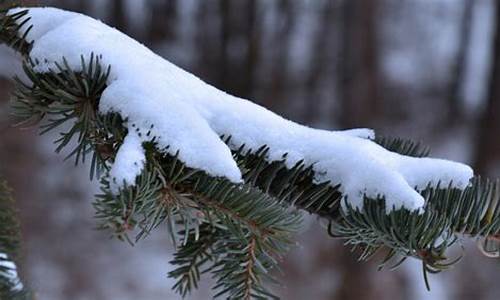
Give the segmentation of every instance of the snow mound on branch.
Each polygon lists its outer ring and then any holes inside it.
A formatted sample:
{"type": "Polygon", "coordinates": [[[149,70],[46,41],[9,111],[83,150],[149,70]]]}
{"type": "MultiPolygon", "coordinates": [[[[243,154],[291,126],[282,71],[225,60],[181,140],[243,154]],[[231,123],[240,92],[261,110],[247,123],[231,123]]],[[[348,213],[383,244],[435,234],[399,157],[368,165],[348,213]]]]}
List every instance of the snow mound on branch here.
{"type": "Polygon", "coordinates": [[[110,186],[116,194],[119,190],[120,184],[124,182],[128,184],[133,184],[138,174],[140,174],[144,167],[145,159],[146,161],[144,150],[142,146],[142,142],[136,131],[132,130],[130,131],[125,138],[116,155],[113,167],[110,171],[110,176],[115,179],[115,182],[110,186]]]}
{"type": "Polygon", "coordinates": [[[144,157],[141,143],[155,137],[160,147],[173,154],[179,151],[179,157],[187,166],[203,170],[214,176],[223,176],[235,183],[242,182],[241,174],[231,154],[230,148],[235,149],[244,144],[247,148],[255,150],[264,145],[270,146],[269,161],[281,159],[288,152],[286,163],[290,167],[302,159],[307,164],[313,164],[317,182],[329,181],[333,184],[341,183],[341,190],[353,206],[361,206],[364,194],[369,197],[385,196],[388,209],[399,208],[417,209],[423,207],[424,199],[415,189],[451,183],[453,187],[464,189],[473,175],[472,169],[464,164],[439,159],[406,157],[389,151],[369,140],[374,135],[371,130],[359,129],[344,131],[329,131],[314,129],[289,121],[264,108],[249,101],[228,94],[213,87],[157,55],[143,45],[115,29],[87,16],[52,8],[30,8],[29,13],[34,29],[26,37],[35,43],[29,56],[40,61],[36,71],[45,72],[64,57],[75,71],[81,69],[81,54],[88,60],[91,53],[102,54],[102,62],[112,67],[107,87],[102,96],[99,109],[101,113],[118,112],[129,121],[127,125],[130,133],[119,152],[111,173],[117,181],[132,184],[143,167],[144,157]],[[220,135],[231,136],[231,142],[228,146],[220,139],[220,135]]]}

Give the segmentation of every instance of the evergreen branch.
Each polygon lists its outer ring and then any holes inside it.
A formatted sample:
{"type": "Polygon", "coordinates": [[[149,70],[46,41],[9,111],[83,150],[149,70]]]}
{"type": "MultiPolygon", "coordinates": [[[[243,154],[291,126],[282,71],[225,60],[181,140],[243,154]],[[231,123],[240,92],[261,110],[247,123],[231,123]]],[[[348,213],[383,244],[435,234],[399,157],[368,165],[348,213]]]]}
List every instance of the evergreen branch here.
{"type": "Polygon", "coordinates": [[[448,229],[446,219],[439,216],[438,212],[425,208],[423,213],[404,209],[392,211],[387,215],[383,199],[376,201],[366,198],[362,209],[355,208],[346,203],[342,213],[342,217],[336,222],[331,222],[329,226],[329,233],[333,236],[345,239],[347,244],[360,246],[364,249],[359,259],[366,260],[383,247],[388,247],[392,250],[390,256],[385,258],[388,262],[394,256],[399,255],[404,257],[411,256],[421,259],[431,266],[437,266],[436,262],[441,261],[441,250],[446,249],[450,244],[446,234],[448,229]]]}
{"type": "MultiPolygon", "coordinates": [[[[247,187],[255,187],[260,192],[273,197],[277,203],[286,203],[343,225],[338,228],[335,235],[347,239],[351,245],[364,245],[365,251],[361,258],[366,258],[383,246],[389,246],[395,254],[418,257],[425,260],[426,266],[437,267],[442,261],[439,257],[449,244],[435,245],[442,232],[449,233],[451,228],[459,230],[458,226],[469,226],[477,219],[460,217],[461,224],[450,223],[451,215],[435,209],[430,203],[423,216],[401,210],[387,216],[381,201],[367,200],[363,211],[358,212],[351,208],[344,212],[340,207],[342,196],[337,185],[316,182],[313,166],[307,166],[301,161],[291,168],[286,167],[286,155],[279,161],[268,162],[269,147],[265,146],[255,150],[242,147],[233,151],[233,155],[241,170],[247,187]],[[416,223],[414,233],[404,232],[393,233],[394,230],[403,229],[411,221],[416,223]],[[398,217],[392,229],[385,226],[399,213],[398,217]]],[[[74,72],[64,63],[57,69],[44,74],[36,74],[33,62],[26,62],[25,71],[32,80],[32,86],[18,82],[15,105],[18,116],[28,119],[35,115],[39,120],[49,114],[68,116],[63,121],[49,122],[49,131],[67,121],[77,119],[75,125],[66,133],[62,133],[63,141],[57,150],[61,150],[67,145],[72,136],[79,133],[79,144],[71,153],[86,153],[92,150],[97,157],[99,169],[106,169],[106,164],[111,163],[126,134],[120,115],[100,116],[97,112],[98,101],[102,92],[108,72],[87,73],[91,70],[109,70],[109,68],[98,68],[98,58],[89,65],[82,59],[82,71],[74,72]],[[95,86],[91,93],[82,93],[78,86],[95,86]],[[95,109],[89,118],[82,115],[91,108],[95,109]],[[89,109],[76,109],[84,106],[89,109]]],[[[108,200],[95,202],[110,206],[104,209],[96,205],[98,218],[102,219],[108,214],[108,223],[104,227],[112,227],[122,239],[126,232],[139,223],[141,230],[136,240],[167,219],[173,240],[178,241],[176,225],[179,221],[187,228],[199,226],[199,221],[193,215],[205,209],[212,210],[222,209],[214,206],[216,202],[201,201],[204,207],[194,204],[205,198],[195,193],[201,182],[214,191],[241,187],[210,176],[200,171],[187,168],[176,157],[162,154],[153,142],[145,146],[148,160],[153,166],[138,178],[136,188],[126,186],[118,198],[109,191],[109,184],[105,176],[102,183],[107,191],[102,198],[108,200]],[[161,198],[170,200],[162,203],[161,198]],[[167,190],[170,196],[165,198],[167,190]]],[[[476,192],[466,191],[461,201],[455,201],[462,191],[447,189],[427,189],[421,193],[432,203],[442,203],[448,207],[445,211],[459,211],[464,214],[474,207],[486,207],[491,201],[491,193],[486,192],[487,186],[476,186],[476,192]],[[447,195],[449,200],[443,202],[443,195],[447,195]]],[[[381,139],[381,143],[394,151],[420,156],[427,152],[415,144],[398,140],[381,139]]],[[[498,216],[498,210],[490,210],[489,214],[495,221],[498,216]]],[[[475,234],[483,235],[488,232],[473,226],[475,234]]],[[[251,203],[255,199],[252,195],[247,201],[251,203]]],[[[224,140],[229,144],[230,136],[224,140]]],[[[221,194],[209,198],[217,199],[221,194]]],[[[496,225],[489,225],[494,229],[496,225]]]]}
{"type": "Polygon", "coordinates": [[[275,264],[275,260],[259,247],[258,242],[258,238],[252,235],[245,236],[246,243],[242,242],[241,238],[234,237],[219,243],[217,248],[213,251],[221,258],[214,266],[212,271],[217,281],[214,289],[219,291],[213,298],[218,298],[224,296],[228,299],[276,299],[278,298],[262,287],[264,280],[268,282],[276,282],[269,274],[270,266],[275,264]]]}
{"type": "Polygon", "coordinates": [[[0,10],[0,43],[4,43],[20,53],[24,56],[27,56],[32,47],[32,43],[27,42],[26,38],[33,26],[28,24],[30,19],[27,15],[29,10],[24,10],[8,15],[7,14],[7,10],[0,10]],[[28,27],[24,29],[27,25],[28,27]]]}
{"type": "Polygon", "coordinates": [[[9,190],[5,182],[0,180],[0,299],[24,300],[31,299],[30,293],[27,290],[23,285],[18,275],[15,262],[18,258],[19,252],[19,225],[16,217],[17,215],[13,208],[14,203],[9,190]]]}
{"type": "MultiPolygon", "coordinates": [[[[287,168],[286,161],[287,154],[283,155],[282,159],[277,161],[269,162],[268,157],[269,147],[263,146],[255,151],[248,149],[247,150],[244,145],[232,153],[242,171],[245,182],[253,185],[283,202],[293,205],[312,214],[331,219],[337,218],[339,212],[340,202],[342,196],[339,190],[340,184],[332,185],[328,182],[317,183],[314,179],[314,175],[313,166],[306,166],[302,160],[298,162],[291,168],[287,168]]],[[[230,137],[225,140],[228,145],[230,142],[230,137]]]]}
{"type": "MultiPolygon", "coordinates": [[[[329,224],[329,233],[333,236],[345,239],[347,244],[361,246],[364,250],[360,256],[363,260],[371,257],[379,250],[388,246],[391,250],[382,263],[381,267],[395,257],[406,257],[411,256],[422,260],[424,273],[428,271],[434,273],[441,271],[456,263],[459,259],[451,259],[446,256],[446,250],[464,236],[487,239],[499,237],[500,233],[500,220],[499,183],[481,179],[476,177],[465,191],[449,187],[428,188],[421,192],[427,201],[422,214],[416,211],[412,212],[404,209],[391,212],[387,215],[384,201],[374,201],[366,198],[362,209],[355,208],[346,203],[341,218],[329,224]]],[[[427,277],[425,279],[428,287],[427,277]]]]}
{"type": "Polygon", "coordinates": [[[24,71],[31,82],[31,86],[26,84],[16,77],[15,83],[17,88],[13,96],[17,99],[13,104],[14,114],[21,119],[20,125],[25,125],[42,120],[46,121],[41,127],[43,134],[58,128],[68,122],[74,122],[69,131],[60,133],[60,138],[56,140],[56,153],[60,151],[70,144],[70,142],[76,140],[76,145],[70,152],[67,158],[74,157],[76,163],[85,161],[87,154],[92,153],[91,173],[90,177],[98,176],[105,168],[105,162],[117,150],[112,147],[123,139],[122,130],[122,120],[116,113],[102,116],[97,113],[97,105],[110,72],[110,67],[102,68],[99,56],[91,55],[88,63],[82,58],[81,66],[83,71],[75,75],[64,58],[62,64],[57,64],[56,70],[52,70],[40,76],[34,69],[35,65],[31,60],[23,64],[24,71]]]}
{"type": "Polygon", "coordinates": [[[428,146],[424,146],[421,142],[414,142],[414,141],[396,137],[397,138],[393,138],[376,136],[374,141],[383,147],[391,151],[404,155],[416,157],[427,157],[430,153],[430,149],[428,146]]]}
{"type": "MultiPolygon", "coordinates": [[[[27,124],[44,120],[43,132],[51,131],[68,122],[74,122],[69,130],[61,134],[56,151],[64,150],[75,138],[78,144],[70,152],[77,162],[84,162],[86,154],[93,153],[91,175],[101,177],[102,192],[94,203],[102,228],[110,228],[120,238],[129,240],[127,233],[138,228],[135,241],[145,236],[153,229],[166,221],[174,244],[180,244],[174,263],[180,267],[170,275],[179,280],[174,288],[182,295],[186,295],[199,281],[199,262],[208,262],[208,257],[215,258],[212,267],[208,269],[217,279],[217,295],[235,299],[273,297],[262,284],[266,281],[274,281],[269,273],[291,245],[291,235],[300,227],[300,215],[288,207],[292,206],[330,220],[329,232],[334,236],[345,239],[348,244],[362,247],[361,259],[367,259],[384,246],[390,248],[383,265],[396,257],[415,257],[422,260],[424,271],[437,272],[450,265],[444,252],[463,234],[475,237],[496,238],[499,234],[500,221],[497,183],[476,179],[464,191],[447,187],[428,188],[420,192],[428,200],[421,213],[400,209],[387,213],[384,199],[365,199],[363,209],[351,207],[347,202],[341,207],[340,183],[317,182],[313,165],[307,165],[301,161],[291,168],[286,165],[286,154],[279,161],[269,161],[269,148],[265,145],[258,149],[232,149],[233,156],[243,174],[244,184],[234,184],[225,179],[210,176],[204,172],[189,168],[175,155],[168,154],[157,146],[152,136],[150,142],[143,144],[147,158],[146,167],[133,186],[123,185],[118,193],[111,191],[111,184],[107,170],[127,133],[120,114],[99,115],[98,108],[100,97],[107,84],[110,68],[101,64],[99,56],[91,55],[89,63],[82,59],[80,71],[73,71],[64,59],[55,69],[42,74],[35,70],[36,62],[25,61],[24,70],[31,82],[27,84],[18,80],[14,100],[17,115],[27,124]]],[[[391,151],[419,157],[428,155],[428,149],[417,143],[400,139],[378,138],[374,141],[391,151]]],[[[12,26],[25,15],[0,16],[3,28],[7,30],[0,40],[16,46],[11,40],[25,39],[26,35],[20,37],[19,31],[25,23],[17,27],[12,26]]],[[[230,136],[224,140],[230,145],[230,136]]],[[[22,52],[29,48],[16,48],[22,52]]]]}
{"type": "MultiPolygon", "coordinates": [[[[96,217],[99,221],[99,229],[111,229],[114,234],[121,240],[126,240],[133,243],[127,234],[136,228],[140,218],[145,214],[149,213],[149,208],[156,209],[156,203],[159,202],[159,193],[161,186],[158,182],[157,177],[155,172],[145,172],[137,178],[135,187],[125,186],[117,193],[112,193],[109,187],[110,183],[108,177],[104,177],[101,181],[101,187],[102,193],[96,196],[96,200],[93,204],[96,211],[96,217]]],[[[144,233],[138,233],[136,240],[140,238],[144,233]]]]}
{"type": "MultiPolygon", "coordinates": [[[[202,269],[206,264],[215,260],[213,252],[213,248],[215,244],[219,239],[223,238],[221,230],[213,227],[210,224],[206,223],[199,227],[201,227],[198,232],[191,230],[188,235],[186,243],[179,248],[170,264],[178,267],[167,275],[170,277],[177,280],[172,289],[184,297],[192,291],[190,290],[197,288],[202,273],[208,271],[208,268],[202,269]]],[[[180,235],[185,235],[185,232],[180,232],[180,235]]]]}
{"type": "Polygon", "coordinates": [[[500,186],[498,181],[492,181],[478,177],[473,179],[471,185],[464,190],[454,189],[449,187],[434,189],[427,189],[422,194],[429,199],[429,206],[434,210],[438,212],[442,218],[448,220],[448,225],[451,231],[460,234],[465,234],[474,237],[481,236],[486,237],[497,236],[500,232],[500,209],[499,192],[500,186]]]}
{"type": "Polygon", "coordinates": [[[1,247],[0,252],[6,254],[15,258],[18,252],[19,248],[19,230],[20,230],[15,211],[13,210],[14,202],[11,195],[10,190],[7,185],[6,182],[0,179],[0,224],[3,226],[0,226],[0,245],[1,247]]]}
{"type": "MultiPolygon", "coordinates": [[[[263,284],[272,280],[264,280],[260,277],[270,278],[269,271],[276,268],[278,260],[286,253],[292,244],[291,235],[298,230],[300,223],[300,216],[257,188],[247,185],[236,185],[222,178],[212,178],[203,172],[186,167],[177,157],[157,151],[152,144],[145,144],[149,164],[134,186],[123,187],[117,195],[110,190],[108,181],[103,181],[103,192],[95,203],[98,218],[105,220],[104,227],[112,228],[120,238],[128,238],[126,233],[138,225],[142,230],[137,236],[138,238],[166,220],[175,244],[181,244],[177,254],[177,265],[187,259],[186,255],[194,255],[192,244],[200,245],[208,239],[218,238],[213,247],[219,249],[216,255],[220,259],[216,265],[211,268],[216,277],[221,273],[218,268],[224,265],[224,270],[240,276],[225,278],[217,287],[223,288],[218,294],[232,293],[236,290],[229,291],[222,287],[230,282],[232,287],[238,287],[238,295],[251,295],[269,294],[263,284]],[[236,259],[247,259],[246,263],[251,263],[252,267],[245,272],[240,271],[242,264],[228,264],[236,259]],[[257,244],[250,254],[247,248],[238,249],[250,241],[257,244]],[[206,225],[220,233],[213,235],[206,236],[206,225]],[[241,253],[233,258],[230,248],[241,253]],[[259,261],[253,262],[247,260],[256,256],[259,261]],[[182,230],[176,230],[179,225],[182,230]]],[[[198,272],[196,265],[184,266],[171,275],[180,278],[175,288],[182,295],[186,295],[195,286],[198,272]]],[[[191,257],[191,261],[198,259],[191,257]]]]}
{"type": "MultiPolygon", "coordinates": [[[[292,244],[291,236],[300,226],[300,215],[292,211],[267,194],[258,189],[247,184],[236,185],[222,178],[213,178],[202,172],[188,168],[176,157],[155,152],[159,166],[177,166],[177,172],[165,168],[161,168],[162,176],[168,183],[168,192],[174,194],[176,198],[183,198],[185,202],[189,201],[198,204],[197,220],[210,224],[220,232],[219,238],[214,244],[214,254],[219,260],[210,270],[218,280],[216,287],[219,291],[217,296],[225,295],[230,298],[240,299],[241,295],[271,295],[264,286],[264,282],[274,282],[268,273],[272,269],[277,268],[277,262],[288,250],[292,244]],[[241,266],[246,266],[245,272],[241,271],[241,266]],[[240,264],[234,261],[240,259],[240,264]]],[[[197,232],[201,236],[201,230],[194,227],[191,231],[197,232]]],[[[186,237],[183,242],[190,238],[186,237]]]]}

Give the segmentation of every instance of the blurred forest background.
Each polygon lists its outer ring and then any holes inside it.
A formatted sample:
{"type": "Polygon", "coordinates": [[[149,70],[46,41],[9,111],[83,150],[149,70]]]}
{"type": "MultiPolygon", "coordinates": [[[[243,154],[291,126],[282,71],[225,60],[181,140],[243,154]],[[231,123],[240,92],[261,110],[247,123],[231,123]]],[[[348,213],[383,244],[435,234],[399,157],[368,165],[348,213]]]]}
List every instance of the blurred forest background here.
{"type": "MultiPolygon", "coordinates": [[[[78,11],[100,19],[139,40],[161,55],[219,88],[256,102],[297,122],[328,129],[372,127],[381,135],[405,137],[423,141],[432,147],[434,156],[471,163],[479,174],[500,178],[500,1],[490,0],[158,0],[54,0],[50,1],[16,1],[31,5],[48,5],[78,11]]],[[[74,168],[71,162],[62,163],[64,155],[53,155],[52,136],[38,136],[37,131],[13,129],[8,112],[8,100],[12,87],[7,77],[19,67],[13,54],[2,47],[0,53],[0,103],[0,172],[14,188],[22,220],[25,261],[21,269],[41,300],[178,299],[170,290],[172,283],[167,277],[171,248],[165,231],[161,230],[135,247],[110,239],[107,233],[94,230],[92,195],[97,192],[96,183],[89,182],[86,167],[74,168]]],[[[331,239],[313,218],[299,238],[301,246],[291,252],[284,264],[283,288],[277,289],[284,299],[477,299],[500,299],[500,261],[481,257],[473,242],[466,245],[466,255],[462,262],[450,271],[430,277],[432,292],[425,292],[419,262],[409,261],[395,271],[376,272],[376,262],[361,263],[338,241],[331,239]]],[[[211,294],[205,282],[191,299],[209,299],[211,294]]]]}

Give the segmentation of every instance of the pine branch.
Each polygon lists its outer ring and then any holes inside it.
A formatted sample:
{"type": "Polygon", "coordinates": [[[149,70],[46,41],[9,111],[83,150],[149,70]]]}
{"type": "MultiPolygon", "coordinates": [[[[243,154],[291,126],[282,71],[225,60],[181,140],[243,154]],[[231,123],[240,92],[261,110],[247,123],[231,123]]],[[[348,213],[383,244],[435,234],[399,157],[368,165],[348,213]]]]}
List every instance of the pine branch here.
{"type": "Polygon", "coordinates": [[[430,148],[426,146],[419,142],[415,142],[411,140],[408,140],[396,137],[397,138],[392,138],[376,136],[374,141],[385,148],[391,151],[404,155],[416,157],[427,157],[430,153],[430,148]]]}
{"type": "Polygon", "coordinates": [[[7,10],[0,10],[0,43],[4,43],[20,53],[24,56],[27,56],[33,44],[26,41],[26,37],[32,28],[34,26],[28,24],[31,18],[27,17],[28,11],[26,10],[21,11],[7,16],[7,10]]]}
{"type": "MultiPolygon", "coordinates": [[[[192,244],[201,246],[206,241],[217,238],[212,247],[219,249],[214,255],[219,259],[218,264],[209,268],[216,276],[222,272],[214,271],[223,265],[232,268],[225,270],[240,276],[223,279],[223,282],[239,289],[238,295],[268,293],[263,283],[271,282],[270,270],[276,268],[279,260],[293,244],[291,237],[298,229],[300,224],[300,216],[283,205],[278,201],[260,190],[249,185],[236,185],[222,178],[213,178],[200,171],[187,168],[176,156],[160,153],[151,145],[146,145],[147,153],[150,163],[143,174],[138,179],[134,187],[124,187],[118,195],[112,193],[109,187],[109,182],[105,181],[103,187],[103,193],[95,203],[98,218],[105,220],[103,227],[112,228],[120,238],[129,239],[127,233],[139,226],[139,232],[136,236],[136,240],[146,235],[165,220],[175,245],[181,245],[176,255],[179,259],[174,262],[179,265],[181,260],[185,260],[187,255],[204,254],[204,251],[192,254],[192,244]],[[242,265],[236,264],[225,265],[232,261],[251,257],[259,255],[259,264],[252,267],[250,272],[240,273],[238,269],[242,265]],[[243,245],[247,244],[251,239],[260,246],[251,253],[242,253],[249,248],[237,249],[243,245]],[[233,258],[231,247],[241,255],[233,258]],[[207,226],[216,233],[207,236],[207,226]],[[242,280],[246,276],[253,277],[242,280]]],[[[197,266],[182,267],[170,276],[180,277],[178,284],[174,286],[177,292],[184,296],[195,286],[197,281],[193,274],[198,274],[197,266]]],[[[230,293],[226,289],[222,288],[219,295],[230,293]]]]}
{"type": "Polygon", "coordinates": [[[0,299],[24,300],[31,299],[30,293],[26,290],[17,274],[16,263],[14,262],[18,259],[19,251],[19,225],[17,221],[16,214],[13,208],[14,202],[11,196],[10,191],[5,182],[0,179],[0,299]]]}
{"type": "MultiPolygon", "coordinates": [[[[428,188],[420,192],[427,201],[422,213],[400,209],[387,213],[384,199],[365,199],[363,209],[351,207],[340,192],[341,182],[317,182],[313,166],[299,162],[291,168],[286,165],[286,154],[279,161],[269,161],[269,148],[265,145],[258,149],[241,148],[232,150],[234,158],[243,175],[244,184],[234,184],[222,178],[213,177],[202,171],[189,168],[175,155],[168,154],[153,141],[143,144],[146,154],[146,167],[133,186],[123,185],[118,193],[112,191],[108,170],[127,133],[123,118],[118,114],[100,115],[97,108],[112,66],[104,66],[99,55],[91,55],[90,61],[81,60],[81,71],[73,71],[65,60],[46,73],[35,72],[36,62],[25,60],[24,70],[31,83],[17,82],[13,105],[23,124],[34,124],[43,121],[42,132],[56,130],[63,124],[73,122],[71,128],[56,141],[58,152],[68,147],[72,140],[78,141],[67,157],[73,157],[76,163],[83,162],[87,155],[92,155],[91,176],[101,178],[101,192],[94,203],[101,228],[111,229],[115,235],[132,243],[144,238],[155,228],[165,222],[173,241],[178,248],[173,264],[180,266],[169,275],[179,280],[173,288],[184,296],[197,286],[201,265],[212,263],[206,270],[212,273],[217,281],[217,295],[236,299],[272,297],[263,283],[275,281],[269,274],[292,244],[291,236],[300,227],[300,216],[291,206],[329,220],[329,234],[362,249],[361,259],[367,259],[383,248],[389,249],[382,266],[400,257],[397,265],[409,256],[421,259],[425,271],[436,272],[450,265],[445,251],[464,235],[472,237],[495,238],[499,236],[500,218],[498,195],[498,183],[476,178],[465,191],[448,187],[428,188]],[[128,237],[132,231],[136,239],[128,237]]],[[[377,138],[375,141],[387,149],[401,154],[419,157],[428,155],[429,150],[418,143],[400,139],[377,138]]],[[[1,23],[7,33],[0,36],[0,40],[17,46],[27,36],[18,34],[23,26],[13,26],[26,15],[0,16],[1,23]]],[[[16,48],[26,54],[29,48],[16,48]]],[[[232,137],[224,137],[228,146],[232,137]]],[[[137,133],[150,136],[151,131],[137,133]]]]}
{"type": "Polygon", "coordinates": [[[213,298],[218,298],[224,296],[228,299],[278,299],[267,290],[262,288],[263,282],[276,282],[269,274],[270,265],[274,264],[275,259],[271,257],[258,246],[258,238],[252,235],[247,235],[244,242],[239,238],[226,239],[224,243],[220,243],[219,247],[215,249],[215,254],[223,257],[214,265],[213,270],[214,276],[217,281],[214,289],[219,291],[213,298]]]}
{"type": "MultiPolygon", "coordinates": [[[[194,230],[189,231],[184,243],[175,254],[173,259],[170,263],[177,268],[169,273],[169,277],[177,280],[172,289],[178,293],[185,298],[193,289],[197,288],[201,277],[201,274],[208,271],[207,263],[213,263],[216,259],[213,248],[217,241],[223,238],[223,234],[221,230],[213,227],[206,222],[198,231],[194,230]]],[[[181,230],[180,235],[186,235],[181,230]]]]}
{"type": "MultiPolygon", "coordinates": [[[[362,210],[353,207],[346,203],[346,209],[342,211],[342,218],[329,224],[329,235],[345,239],[346,243],[356,246],[362,246],[363,250],[360,259],[364,260],[370,258],[378,251],[389,246],[390,251],[380,265],[381,268],[394,258],[398,257],[404,259],[410,256],[422,260],[424,272],[436,273],[446,269],[458,261],[461,257],[449,259],[446,255],[446,250],[460,239],[467,237],[489,239],[498,237],[500,233],[500,218],[499,183],[477,178],[464,191],[448,187],[438,188],[428,188],[421,192],[427,200],[423,213],[402,210],[392,211],[387,216],[384,202],[366,199],[362,210]]],[[[424,276],[428,288],[427,276],[424,276]]],[[[399,266],[399,261],[392,268],[399,266]]],[[[496,253],[498,248],[492,250],[496,253]]]]}

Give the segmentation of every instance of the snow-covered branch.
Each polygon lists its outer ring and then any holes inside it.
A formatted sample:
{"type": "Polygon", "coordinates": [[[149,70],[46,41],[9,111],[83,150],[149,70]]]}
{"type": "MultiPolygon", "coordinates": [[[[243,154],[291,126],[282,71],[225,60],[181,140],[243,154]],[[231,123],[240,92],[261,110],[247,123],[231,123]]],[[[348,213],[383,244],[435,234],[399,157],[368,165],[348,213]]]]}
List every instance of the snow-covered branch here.
{"type": "Polygon", "coordinates": [[[473,175],[471,168],[463,164],[439,159],[407,157],[387,150],[370,140],[372,134],[368,130],[348,131],[327,131],[310,128],[285,119],[254,103],[228,94],[213,87],[155,54],[147,48],[124,34],[88,16],[52,8],[32,8],[29,12],[30,21],[34,26],[26,35],[27,40],[34,43],[29,57],[40,62],[35,69],[38,73],[56,69],[55,64],[64,58],[73,70],[81,70],[82,55],[87,61],[93,52],[101,56],[103,64],[112,66],[107,88],[103,92],[99,106],[100,113],[116,112],[126,119],[129,135],[119,151],[112,173],[117,183],[133,184],[140,171],[144,161],[140,142],[155,140],[160,148],[172,154],[179,153],[179,157],[187,166],[206,171],[209,175],[225,177],[233,182],[241,182],[242,175],[230,152],[243,146],[255,150],[266,144],[269,148],[268,161],[280,160],[287,153],[286,164],[291,167],[301,160],[307,165],[313,165],[316,182],[330,181],[332,185],[341,184],[341,190],[352,205],[361,206],[364,195],[371,198],[385,197],[388,209],[404,207],[410,209],[419,209],[426,203],[418,191],[430,186],[435,187],[439,184],[464,189],[473,175]],[[231,142],[228,146],[220,139],[222,135],[231,137],[231,142]]]}
{"type": "Polygon", "coordinates": [[[79,162],[92,154],[91,175],[101,172],[102,194],[98,195],[94,204],[101,227],[112,230],[118,238],[129,239],[128,233],[137,229],[136,242],[164,221],[178,250],[173,264],[179,268],[169,274],[178,280],[175,289],[184,295],[197,285],[201,270],[210,270],[216,279],[216,289],[225,296],[229,293],[238,299],[251,295],[269,297],[263,282],[273,280],[268,274],[293,243],[291,237],[300,227],[302,210],[327,219],[330,234],[364,250],[360,258],[367,259],[385,246],[390,249],[384,264],[394,258],[416,257],[422,260],[425,271],[439,272],[450,264],[443,252],[462,234],[488,239],[500,235],[499,183],[474,177],[472,169],[461,163],[425,157],[427,152],[412,142],[379,138],[369,129],[330,131],[310,128],[285,119],[255,103],[223,92],[160,57],[141,44],[115,29],[87,16],[53,8],[12,9],[0,17],[5,32],[0,32],[0,39],[23,54],[26,80],[17,80],[13,106],[17,115],[30,124],[43,120],[43,131],[57,130],[61,124],[72,121],[72,126],[56,142],[58,152],[77,141],[70,153],[79,162]]]}

